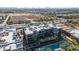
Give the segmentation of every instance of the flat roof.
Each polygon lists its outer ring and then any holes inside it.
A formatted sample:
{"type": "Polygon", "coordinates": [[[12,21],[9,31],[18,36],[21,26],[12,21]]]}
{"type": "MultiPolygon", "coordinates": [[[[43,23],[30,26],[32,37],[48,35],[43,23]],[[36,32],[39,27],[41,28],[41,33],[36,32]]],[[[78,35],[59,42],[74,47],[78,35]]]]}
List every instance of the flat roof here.
{"type": "MultiPolygon", "coordinates": [[[[6,46],[5,49],[5,50],[9,49],[14,50],[12,49],[16,49],[16,47],[15,40],[13,40],[13,36],[15,31],[17,30],[15,29],[4,29],[5,31],[4,30],[3,34],[8,33],[8,35],[2,36],[1,39],[4,40],[5,38],[5,42],[3,42],[11,45],[6,46]],[[10,44],[11,42],[12,44],[10,44]]],[[[2,49],[1,47],[0,49],[2,49]]]]}
{"type": "Polygon", "coordinates": [[[73,29],[68,33],[70,33],[76,37],[79,38],[79,30],[75,29],[73,29]]]}
{"type": "Polygon", "coordinates": [[[26,35],[31,34],[33,34],[33,31],[28,28],[26,28],[25,31],[26,35]]]}
{"type": "Polygon", "coordinates": [[[28,34],[33,34],[34,31],[38,31],[37,32],[44,29],[49,29],[53,27],[54,28],[59,28],[57,29],[62,28],[57,25],[55,26],[51,23],[47,23],[45,24],[33,25],[28,26],[30,27],[27,26],[25,30],[25,33],[28,34]]]}

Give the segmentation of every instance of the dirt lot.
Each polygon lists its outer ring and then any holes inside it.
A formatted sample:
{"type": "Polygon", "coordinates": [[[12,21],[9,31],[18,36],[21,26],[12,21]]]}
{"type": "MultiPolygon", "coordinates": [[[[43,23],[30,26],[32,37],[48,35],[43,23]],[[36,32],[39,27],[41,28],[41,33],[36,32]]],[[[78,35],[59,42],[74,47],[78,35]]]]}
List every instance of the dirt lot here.
{"type": "Polygon", "coordinates": [[[10,16],[8,20],[7,24],[20,24],[27,23],[34,20],[38,20],[40,17],[40,15],[34,14],[10,14],[10,16]]]}

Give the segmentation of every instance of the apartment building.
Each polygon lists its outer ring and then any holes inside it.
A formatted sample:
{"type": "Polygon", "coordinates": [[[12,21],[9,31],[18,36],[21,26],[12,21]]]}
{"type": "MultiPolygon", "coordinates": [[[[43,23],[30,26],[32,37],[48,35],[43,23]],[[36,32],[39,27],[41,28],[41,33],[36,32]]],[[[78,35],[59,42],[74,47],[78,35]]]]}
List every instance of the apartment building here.
{"type": "MultiPolygon", "coordinates": [[[[24,50],[33,50],[31,49],[42,45],[42,43],[47,42],[53,40],[60,40],[56,38],[58,38],[62,36],[60,35],[61,33],[61,28],[58,27],[53,25],[51,22],[51,24],[49,23],[46,24],[32,25],[28,27],[27,26],[24,30],[24,34],[23,45],[24,50]],[[49,40],[46,38],[51,37],[53,38],[51,39],[49,39],[49,40]],[[53,39],[54,38],[56,39],[53,39]]],[[[45,45],[45,44],[44,43],[44,45],[45,45]]]]}

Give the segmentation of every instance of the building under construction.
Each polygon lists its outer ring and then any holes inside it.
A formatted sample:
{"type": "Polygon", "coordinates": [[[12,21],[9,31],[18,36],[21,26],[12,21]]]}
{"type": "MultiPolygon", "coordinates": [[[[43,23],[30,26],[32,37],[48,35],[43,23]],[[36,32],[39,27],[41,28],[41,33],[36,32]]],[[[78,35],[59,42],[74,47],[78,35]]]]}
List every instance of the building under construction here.
{"type": "Polygon", "coordinates": [[[50,23],[46,24],[48,23],[44,24],[36,24],[28,26],[27,27],[23,29],[24,38],[23,39],[23,50],[27,50],[28,51],[29,50],[30,51],[34,50],[39,47],[50,44],[55,43],[60,41],[61,37],[61,28],[60,28],[56,26],[51,23],[49,24],[50,23]]]}

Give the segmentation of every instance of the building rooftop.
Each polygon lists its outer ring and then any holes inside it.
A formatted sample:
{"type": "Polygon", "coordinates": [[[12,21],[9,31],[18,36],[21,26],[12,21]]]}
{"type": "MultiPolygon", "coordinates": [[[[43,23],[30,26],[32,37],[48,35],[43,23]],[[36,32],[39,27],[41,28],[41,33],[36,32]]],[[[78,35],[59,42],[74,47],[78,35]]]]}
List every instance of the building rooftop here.
{"type": "Polygon", "coordinates": [[[26,28],[25,31],[26,35],[31,34],[34,32],[28,28],[26,28]]]}
{"type": "MultiPolygon", "coordinates": [[[[16,45],[15,41],[16,43],[16,39],[14,39],[15,31],[16,33],[16,28],[14,29],[15,28],[11,28],[9,29],[3,29],[2,35],[1,33],[0,36],[1,39],[0,40],[4,40],[3,45],[6,45],[5,48],[3,47],[1,48],[0,46],[0,49],[3,49],[4,48],[6,50],[11,49],[12,50],[17,48],[16,45]]],[[[0,42],[0,44],[1,44],[1,43],[0,42]]]]}
{"type": "Polygon", "coordinates": [[[58,29],[62,28],[56,25],[51,24],[53,23],[47,23],[45,24],[34,25],[36,24],[32,25],[28,25],[30,26],[26,27],[25,32],[27,34],[31,34],[35,31],[37,31],[37,32],[45,29],[49,29],[53,27],[54,28],[58,28],[58,29]]]}
{"type": "Polygon", "coordinates": [[[68,32],[77,38],[79,38],[79,30],[77,29],[72,29],[68,31],[68,32]]]}
{"type": "Polygon", "coordinates": [[[79,29],[75,29],[75,28],[69,26],[63,25],[62,27],[64,31],[66,31],[72,35],[77,38],[79,38],[79,29]]]}

